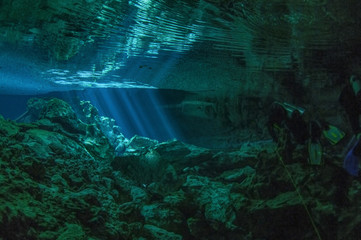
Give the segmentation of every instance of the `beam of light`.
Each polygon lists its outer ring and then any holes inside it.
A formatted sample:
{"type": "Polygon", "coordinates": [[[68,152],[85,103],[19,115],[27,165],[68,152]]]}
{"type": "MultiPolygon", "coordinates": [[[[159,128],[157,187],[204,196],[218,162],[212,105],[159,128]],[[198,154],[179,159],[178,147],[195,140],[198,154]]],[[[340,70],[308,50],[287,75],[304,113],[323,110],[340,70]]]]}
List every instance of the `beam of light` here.
{"type": "MultiPolygon", "coordinates": [[[[178,130],[176,130],[175,121],[171,121],[171,116],[166,115],[170,113],[161,106],[166,104],[159,97],[160,91],[156,89],[150,89],[149,87],[144,89],[128,88],[130,89],[118,88],[90,89],[84,90],[82,98],[91,102],[98,110],[100,115],[110,117],[114,119],[121,130],[125,137],[130,138],[136,135],[147,137],[161,141],[177,138],[181,137],[178,130]]],[[[128,66],[113,72],[112,75],[117,76],[117,80],[128,79],[136,83],[145,81],[151,86],[161,85],[169,72],[176,64],[181,55],[177,54],[167,54],[156,60],[152,60],[143,57],[128,59],[126,66],[128,66]]]]}
{"type": "Polygon", "coordinates": [[[156,112],[155,111],[155,115],[159,118],[160,124],[162,127],[163,125],[164,130],[169,137],[172,138],[176,138],[180,135],[176,133],[175,125],[171,123],[173,122],[168,118],[168,117],[164,110],[160,107],[162,103],[159,100],[159,99],[155,93],[153,92],[148,91],[148,95],[152,105],[155,106],[154,108],[156,112]]]}
{"type": "Polygon", "coordinates": [[[135,135],[147,137],[161,141],[165,141],[171,139],[180,137],[178,131],[170,119],[170,118],[161,106],[162,104],[157,96],[158,92],[156,90],[142,89],[88,89],[83,92],[81,98],[88,100],[98,109],[100,115],[108,116],[115,119],[116,123],[121,129],[122,132],[128,139],[135,135]]]}
{"type": "Polygon", "coordinates": [[[133,135],[137,135],[151,137],[150,131],[151,133],[152,129],[149,128],[148,123],[144,117],[144,116],[142,108],[145,108],[144,107],[140,101],[135,97],[137,96],[131,96],[126,92],[121,92],[116,95],[117,102],[123,107],[122,116],[122,117],[118,120],[123,122],[123,126],[126,118],[126,120],[127,126],[124,126],[126,128],[130,125],[132,126],[133,131],[135,131],[133,135]]]}

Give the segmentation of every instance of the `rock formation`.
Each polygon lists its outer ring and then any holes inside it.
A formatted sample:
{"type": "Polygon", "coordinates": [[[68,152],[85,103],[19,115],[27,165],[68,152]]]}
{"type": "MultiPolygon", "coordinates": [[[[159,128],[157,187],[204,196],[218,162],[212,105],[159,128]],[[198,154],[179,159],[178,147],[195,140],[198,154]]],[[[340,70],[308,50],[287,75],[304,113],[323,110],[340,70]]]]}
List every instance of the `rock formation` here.
{"type": "Polygon", "coordinates": [[[294,151],[292,161],[288,161],[277,154],[275,144],[270,141],[244,143],[239,150],[227,151],[217,151],[186,144],[177,140],[161,142],[138,136],[132,137],[123,153],[116,156],[107,136],[101,131],[97,122],[83,122],[67,103],[58,99],[42,100],[37,120],[27,123],[18,123],[0,118],[0,239],[6,240],[19,239],[100,239],[130,239],[198,239],[210,240],[229,239],[359,239],[361,219],[358,215],[361,185],[359,179],[351,178],[342,169],[342,159],[335,154],[341,150],[343,146],[325,146],[325,165],[317,167],[308,166],[304,147],[299,147],[294,151]]]}

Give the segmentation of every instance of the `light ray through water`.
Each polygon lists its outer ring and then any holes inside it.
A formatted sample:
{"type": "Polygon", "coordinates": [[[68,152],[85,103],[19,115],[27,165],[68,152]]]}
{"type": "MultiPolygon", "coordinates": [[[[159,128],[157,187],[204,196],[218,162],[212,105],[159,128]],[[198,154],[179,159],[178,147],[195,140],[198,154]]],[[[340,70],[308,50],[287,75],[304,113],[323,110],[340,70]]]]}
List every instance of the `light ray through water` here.
{"type": "Polygon", "coordinates": [[[148,89],[87,89],[81,93],[80,99],[88,100],[98,109],[99,114],[113,118],[121,129],[123,134],[128,138],[130,138],[135,135],[147,137],[160,141],[164,141],[176,138],[178,139],[182,138],[180,133],[177,129],[176,125],[172,118],[162,106],[162,101],[159,96],[160,94],[158,90],[148,89]]]}

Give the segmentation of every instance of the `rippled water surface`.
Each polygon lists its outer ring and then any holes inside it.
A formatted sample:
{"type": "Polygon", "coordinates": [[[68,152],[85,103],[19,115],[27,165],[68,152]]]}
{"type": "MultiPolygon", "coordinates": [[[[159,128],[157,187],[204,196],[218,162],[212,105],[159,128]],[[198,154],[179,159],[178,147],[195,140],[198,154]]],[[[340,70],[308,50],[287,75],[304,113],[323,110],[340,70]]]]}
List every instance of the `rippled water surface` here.
{"type": "MultiPolygon", "coordinates": [[[[344,41],[348,30],[343,29],[343,34],[335,38],[335,33],[346,20],[337,15],[343,12],[333,10],[338,7],[326,1],[247,1],[187,0],[183,1],[169,0],[161,0],[97,1],[91,0],[75,1],[40,1],[34,5],[20,0],[1,2],[1,27],[0,46],[1,50],[0,63],[2,71],[1,80],[10,79],[15,82],[26,75],[30,80],[23,85],[38,83],[39,90],[59,85],[65,88],[102,87],[152,87],[154,82],[144,79],[150,76],[154,79],[165,75],[175,67],[179,59],[185,59],[200,50],[219,55],[219,60],[225,55],[233,57],[243,66],[254,71],[271,70],[291,70],[301,56],[306,58],[303,49],[314,49],[321,52],[344,41]],[[18,70],[13,70],[15,64],[18,70]]],[[[310,55],[308,60],[318,62],[314,55],[310,55]]]]}

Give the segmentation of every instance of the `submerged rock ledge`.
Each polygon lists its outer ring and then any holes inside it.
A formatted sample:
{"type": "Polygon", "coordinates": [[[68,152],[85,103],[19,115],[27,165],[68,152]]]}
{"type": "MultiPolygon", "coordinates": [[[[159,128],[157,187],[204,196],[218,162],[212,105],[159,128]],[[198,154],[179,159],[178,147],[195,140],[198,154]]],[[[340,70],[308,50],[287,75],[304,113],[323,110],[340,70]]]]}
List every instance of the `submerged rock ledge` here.
{"type": "Polygon", "coordinates": [[[347,176],[341,167],[341,159],[333,156],[332,152],[325,152],[325,165],[318,168],[308,166],[301,148],[295,152],[294,162],[282,163],[274,152],[275,147],[272,142],[245,143],[238,151],[216,151],[198,147],[175,140],[159,143],[154,140],[136,136],[129,141],[127,150],[118,156],[114,152],[114,147],[95,123],[81,121],[67,103],[57,99],[50,99],[39,112],[38,120],[28,123],[18,123],[0,118],[0,239],[6,240],[21,239],[100,239],[140,239],[208,239],[357,239],[361,234],[361,219],[358,214],[361,203],[360,182],[347,176]]]}

